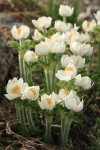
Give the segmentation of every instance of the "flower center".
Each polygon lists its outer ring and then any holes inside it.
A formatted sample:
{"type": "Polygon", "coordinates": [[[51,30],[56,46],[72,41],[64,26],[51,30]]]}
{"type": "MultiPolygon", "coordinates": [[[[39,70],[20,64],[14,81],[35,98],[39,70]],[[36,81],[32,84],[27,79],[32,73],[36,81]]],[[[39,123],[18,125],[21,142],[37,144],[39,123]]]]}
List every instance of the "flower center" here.
{"type": "Polygon", "coordinates": [[[67,67],[63,70],[66,71],[73,71],[73,68],[69,67],[67,67]]]}
{"type": "Polygon", "coordinates": [[[65,94],[68,95],[69,93],[70,92],[66,89],[64,89],[65,94]]]}
{"type": "Polygon", "coordinates": [[[19,86],[17,84],[16,86],[12,88],[12,93],[15,94],[20,94],[21,92],[21,90],[19,86]]]}
{"type": "Polygon", "coordinates": [[[91,22],[87,22],[87,26],[88,28],[91,24],[91,22]]]}
{"type": "Polygon", "coordinates": [[[17,32],[20,36],[21,30],[20,26],[17,30],[17,32]]]}
{"type": "Polygon", "coordinates": [[[52,34],[49,38],[52,42],[52,34]]]}
{"type": "Polygon", "coordinates": [[[34,51],[32,54],[32,57],[36,56],[35,55],[34,51]]]}
{"type": "Polygon", "coordinates": [[[50,106],[52,102],[52,99],[48,98],[45,99],[50,106]]]}
{"type": "Polygon", "coordinates": [[[72,35],[69,35],[68,39],[70,42],[73,36],[73,34],[71,34],[72,35]]]}
{"type": "Polygon", "coordinates": [[[35,95],[36,94],[36,90],[32,88],[28,90],[33,93],[35,95]]]}

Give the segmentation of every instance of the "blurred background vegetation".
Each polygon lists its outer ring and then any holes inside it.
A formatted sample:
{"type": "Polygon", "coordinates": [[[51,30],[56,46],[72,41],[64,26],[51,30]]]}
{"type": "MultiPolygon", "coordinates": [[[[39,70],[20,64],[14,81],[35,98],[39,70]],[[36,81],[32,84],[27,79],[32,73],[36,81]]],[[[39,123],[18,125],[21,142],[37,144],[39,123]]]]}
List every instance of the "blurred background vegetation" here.
{"type": "Polygon", "coordinates": [[[12,12],[13,16],[20,22],[26,21],[30,24],[29,25],[31,24],[31,19],[35,19],[41,16],[51,16],[54,20],[61,19],[62,19],[59,15],[58,11],[59,9],[59,5],[62,4],[67,4],[73,7],[74,7],[74,12],[72,16],[68,18],[68,21],[72,23],[73,23],[77,22],[77,18],[79,20],[89,19],[93,18],[93,14],[98,10],[100,9],[100,0],[0,0],[0,12],[6,13],[6,15],[8,15],[7,12],[12,12]],[[21,12],[21,15],[20,14],[21,12]],[[21,20],[20,18],[21,17],[21,20]]]}
{"type": "Polygon", "coordinates": [[[30,26],[32,26],[31,20],[34,19],[36,19],[41,16],[50,16],[54,19],[52,20],[63,19],[59,16],[58,12],[59,6],[61,4],[67,4],[73,7],[74,7],[74,12],[72,16],[68,18],[68,21],[74,24],[76,22],[77,24],[77,19],[79,23],[79,20],[89,19],[93,18],[93,14],[98,10],[100,10],[100,0],[0,0],[0,25],[3,24],[11,24],[14,22],[20,23],[24,23],[30,26]]]}

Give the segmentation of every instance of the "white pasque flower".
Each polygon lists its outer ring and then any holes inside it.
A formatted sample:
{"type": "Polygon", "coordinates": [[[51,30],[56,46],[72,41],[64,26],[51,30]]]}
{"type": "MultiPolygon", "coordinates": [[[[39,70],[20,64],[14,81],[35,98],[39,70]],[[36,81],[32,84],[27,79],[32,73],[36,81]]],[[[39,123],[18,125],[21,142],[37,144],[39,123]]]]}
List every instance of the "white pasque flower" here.
{"type": "Polygon", "coordinates": [[[30,30],[28,26],[22,25],[18,28],[14,25],[12,29],[11,28],[11,33],[13,37],[17,40],[19,40],[24,39],[28,37],[30,33],[30,30]]]}
{"type": "Polygon", "coordinates": [[[81,77],[81,74],[78,75],[74,78],[76,79],[75,84],[76,85],[83,88],[85,90],[87,90],[91,88],[92,87],[91,83],[91,79],[87,76],[81,77]]]}
{"type": "Polygon", "coordinates": [[[69,93],[70,92],[66,89],[60,89],[58,94],[57,95],[54,91],[52,94],[54,101],[55,99],[55,103],[58,103],[56,104],[61,103],[64,107],[64,103],[67,98],[67,97],[69,93]]]}
{"type": "Polygon", "coordinates": [[[54,41],[53,46],[51,50],[52,53],[64,53],[66,48],[65,44],[62,40],[61,42],[55,42],[54,41]]]}
{"type": "Polygon", "coordinates": [[[23,93],[22,97],[20,98],[23,99],[28,99],[34,101],[35,100],[39,97],[39,93],[40,87],[38,86],[29,86],[31,87],[27,87],[23,93]]]}
{"type": "Polygon", "coordinates": [[[71,31],[78,31],[79,28],[80,27],[76,25],[76,22],[73,27],[72,29],[71,27],[71,31]]]}
{"type": "Polygon", "coordinates": [[[63,16],[70,17],[73,13],[74,8],[69,7],[71,6],[65,5],[60,5],[59,12],[60,16],[61,16],[65,17],[63,16]]]}
{"type": "Polygon", "coordinates": [[[56,33],[51,36],[50,36],[49,40],[53,42],[57,42],[61,41],[61,34],[58,32],[56,33]]]}
{"type": "Polygon", "coordinates": [[[96,25],[96,24],[95,20],[89,21],[85,20],[82,25],[82,29],[87,32],[92,32],[94,28],[96,25]]]}
{"type": "Polygon", "coordinates": [[[69,91],[66,89],[60,89],[59,92],[59,96],[61,97],[62,101],[65,101],[66,100],[68,95],[69,95],[69,91]]]}
{"type": "Polygon", "coordinates": [[[30,50],[26,51],[26,52],[24,56],[24,61],[28,63],[33,63],[37,61],[38,59],[38,57],[36,53],[30,50]]]}
{"type": "Polygon", "coordinates": [[[75,111],[73,112],[78,112],[82,110],[83,108],[83,99],[81,102],[80,99],[77,95],[76,91],[71,90],[68,96],[67,95],[67,99],[65,101],[65,107],[66,107],[70,110],[75,111]]]}
{"type": "Polygon", "coordinates": [[[47,55],[51,52],[52,46],[52,42],[48,41],[50,40],[44,40],[46,41],[41,41],[39,44],[35,45],[35,52],[39,55],[47,55]]]}
{"type": "Polygon", "coordinates": [[[66,40],[67,44],[69,44],[76,41],[79,41],[80,36],[79,32],[75,31],[71,30],[73,31],[68,32],[68,30],[65,35],[66,35],[66,40]]]}
{"type": "Polygon", "coordinates": [[[7,87],[6,92],[7,90],[7,94],[5,94],[6,98],[10,100],[17,99],[15,98],[21,97],[24,91],[28,86],[28,84],[27,83],[23,83],[23,79],[21,77],[19,80],[16,78],[13,79],[8,81],[7,87]]]}
{"type": "Polygon", "coordinates": [[[41,96],[41,101],[38,101],[38,103],[41,109],[43,109],[52,110],[55,106],[55,101],[52,95],[51,94],[49,95],[45,94],[41,96]]]}
{"type": "Polygon", "coordinates": [[[85,58],[82,58],[82,57],[78,55],[77,56],[71,55],[73,56],[63,55],[61,59],[61,64],[63,68],[64,66],[64,68],[70,64],[76,65],[75,66],[77,69],[85,67],[84,66],[85,62],[85,58]]]}
{"type": "Polygon", "coordinates": [[[49,40],[53,42],[65,42],[66,40],[66,35],[63,33],[61,34],[58,32],[56,33],[51,36],[50,36],[49,40]]]}
{"type": "Polygon", "coordinates": [[[70,64],[63,70],[58,70],[58,71],[55,75],[59,80],[63,80],[68,81],[75,77],[77,75],[77,71],[76,67],[72,64],[70,64]]]}
{"type": "Polygon", "coordinates": [[[51,26],[52,18],[51,17],[47,17],[43,16],[44,17],[41,17],[36,20],[32,20],[32,24],[33,23],[35,27],[40,29],[41,28],[49,28],[51,26]]]}
{"type": "Polygon", "coordinates": [[[54,26],[58,31],[63,32],[69,31],[72,27],[72,24],[70,23],[66,23],[62,21],[58,20],[56,21],[55,22],[54,26]]]}
{"type": "Polygon", "coordinates": [[[86,42],[86,43],[91,41],[91,37],[87,32],[85,33],[81,33],[80,36],[80,41],[78,41],[82,43],[86,42]]]}
{"type": "Polygon", "coordinates": [[[100,9],[99,12],[98,10],[96,14],[94,14],[94,15],[97,21],[97,24],[100,25],[100,9]]]}
{"type": "Polygon", "coordinates": [[[54,92],[52,92],[52,96],[56,104],[60,103],[62,100],[62,99],[59,95],[54,92]]]}
{"type": "Polygon", "coordinates": [[[82,56],[91,56],[93,52],[93,46],[92,48],[90,44],[75,42],[74,42],[70,44],[70,50],[75,54],[82,56]]]}
{"type": "Polygon", "coordinates": [[[32,36],[33,39],[37,41],[39,41],[45,38],[44,37],[38,30],[39,29],[35,29],[34,32],[34,36],[32,36]]]}

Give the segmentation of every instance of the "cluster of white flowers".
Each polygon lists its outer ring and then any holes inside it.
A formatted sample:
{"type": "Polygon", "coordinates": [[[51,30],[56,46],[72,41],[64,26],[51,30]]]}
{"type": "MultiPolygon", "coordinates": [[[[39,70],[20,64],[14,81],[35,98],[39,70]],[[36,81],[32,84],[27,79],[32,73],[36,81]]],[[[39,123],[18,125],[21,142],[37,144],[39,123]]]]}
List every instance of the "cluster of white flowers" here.
{"type": "Polygon", "coordinates": [[[15,99],[20,98],[23,100],[23,99],[36,100],[38,98],[39,94],[39,86],[28,86],[28,84],[23,82],[23,80],[21,77],[19,80],[16,78],[13,79],[8,81],[7,88],[7,94],[4,95],[8,98],[7,99],[11,100],[15,99]]]}
{"type": "Polygon", "coordinates": [[[78,97],[76,92],[72,90],[68,93],[69,92],[65,92],[67,91],[63,89],[60,89],[59,94],[58,96],[55,92],[54,94],[54,92],[50,95],[45,94],[41,96],[41,101],[38,102],[42,110],[43,109],[52,110],[56,105],[57,104],[59,103],[64,106],[68,109],[74,111],[74,112],[78,112],[82,110],[83,108],[83,99],[81,102],[79,97],[78,97]]]}
{"type": "Polygon", "coordinates": [[[59,92],[59,94],[58,95],[54,93],[53,92],[54,99],[55,99],[57,103],[59,103],[64,106],[68,109],[74,111],[74,112],[78,112],[82,110],[83,108],[83,100],[81,101],[79,97],[77,95],[76,91],[72,90],[69,92],[64,89],[60,89],[59,92]]]}
{"type": "Polygon", "coordinates": [[[82,29],[86,32],[92,32],[95,26],[96,27],[98,25],[100,25],[100,9],[99,12],[98,10],[96,14],[94,14],[96,21],[94,20],[89,21],[85,20],[82,25],[82,29]]]}
{"type": "MultiPolygon", "coordinates": [[[[81,74],[78,74],[78,69],[80,69],[84,68],[85,64],[85,56],[89,57],[91,56],[93,52],[93,47],[87,42],[90,42],[91,38],[87,32],[89,32],[91,32],[96,25],[96,24],[100,24],[100,12],[99,10],[95,16],[97,23],[93,20],[89,22],[85,20],[82,25],[83,30],[87,33],[81,33],[78,31],[79,27],[76,24],[72,25],[71,23],[67,23],[63,21],[57,20],[54,23],[54,27],[57,31],[57,32],[50,36],[45,35],[48,32],[48,28],[50,28],[52,23],[52,18],[43,16],[36,20],[32,20],[33,25],[37,28],[34,31],[34,33],[33,40],[38,41],[35,45],[35,52],[31,51],[32,50],[27,50],[24,56],[24,61],[29,63],[33,63],[38,61],[38,57],[44,56],[48,56],[51,53],[59,54],[62,56],[60,61],[62,66],[63,70],[58,70],[55,75],[59,80],[67,82],[71,80],[71,79],[75,79],[75,85],[87,90],[91,88],[91,79],[87,76],[85,76],[81,77],[81,74]],[[66,49],[68,45],[69,49],[66,49]],[[45,34],[42,34],[44,32],[45,34]]],[[[83,100],[81,101],[79,97],[77,95],[76,91],[71,90],[69,92],[64,89],[60,89],[59,94],[57,94],[53,92],[49,95],[45,94],[41,96],[41,101],[38,101],[38,103],[41,108],[41,109],[45,109],[50,110],[54,108],[57,103],[61,103],[62,101],[64,102],[64,106],[76,112],[81,111],[83,108],[83,100]]],[[[25,99],[34,100],[38,99],[39,95],[39,86],[33,86],[29,87],[27,83],[23,83],[22,79],[17,80],[15,77],[14,79],[9,81],[7,85],[7,93],[9,94],[4,95],[10,100],[15,99],[13,98],[21,97],[21,99],[25,99]]],[[[23,25],[17,29],[16,25],[12,28],[11,32],[13,36],[16,40],[26,39],[29,35],[30,33],[30,29],[26,26],[23,25]]],[[[70,17],[73,13],[74,9],[67,5],[66,6],[62,5],[60,5],[59,12],[60,16],[65,17],[70,17]]]]}
{"type": "MultiPolygon", "coordinates": [[[[51,17],[47,17],[45,16],[41,17],[36,20],[31,20],[36,29],[34,29],[34,34],[31,41],[27,39],[30,34],[30,30],[28,26],[22,25],[18,28],[14,25],[11,31],[12,35],[16,41],[10,41],[12,47],[18,48],[19,56],[20,75],[20,79],[15,78],[11,80],[9,80],[7,86],[5,95],[8,100],[12,100],[17,99],[13,102],[15,102],[18,109],[18,114],[20,122],[22,125],[22,129],[27,129],[24,125],[24,121],[27,121],[32,131],[34,131],[35,128],[33,120],[33,111],[35,111],[35,115],[37,112],[37,107],[41,114],[42,112],[45,114],[46,126],[46,139],[49,143],[51,139],[51,125],[53,114],[58,108],[61,116],[61,126],[62,146],[66,148],[70,126],[72,122],[75,118],[74,117],[74,112],[79,112],[83,110],[84,106],[84,101],[83,97],[85,90],[89,90],[93,85],[91,79],[87,75],[89,74],[88,65],[90,68],[89,61],[92,57],[93,52],[93,48],[90,43],[92,38],[91,36],[93,31],[95,27],[100,25],[100,10],[94,15],[96,20],[89,21],[85,20],[82,25],[82,30],[83,31],[79,32],[79,26],[67,22],[67,17],[69,17],[74,13],[74,9],[67,5],[60,5],[59,12],[59,16],[63,17],[63,21],[59,20],[53,22],[51,17]],[[32,73],[35,67],[37,67],[39,66],[43,69],[45,77],[44,78],[45,80],[43,89],[40,88],[40,86],[36,86],[34,82],[32,82],[32,73]],[[26,104],[28,104],[28,110],[27,108],[26,104]],[[23,106],[23,109],[19,106],[23,106]]],[[[22,132],[27,132],[26,130],[22,132]]]]}
{"type": "Polygon", "coordinates": [[[50,53],[64,53],[65,51],[65,47],[66,49],[64,41],[55,41],[55,42],[51,39],[45,38],[45,41],[41,41],[38,45],[35,46],[35,52],[39,55],[48,55],[50,53]]]}

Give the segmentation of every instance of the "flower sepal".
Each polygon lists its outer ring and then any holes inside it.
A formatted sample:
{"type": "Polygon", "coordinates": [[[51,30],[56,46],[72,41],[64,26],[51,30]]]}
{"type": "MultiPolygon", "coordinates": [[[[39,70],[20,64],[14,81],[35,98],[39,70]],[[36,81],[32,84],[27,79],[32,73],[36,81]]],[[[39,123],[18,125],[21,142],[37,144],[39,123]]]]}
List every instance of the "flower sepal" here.
{"type": "Polygon", "coordinates": [[[35,47],[35,41],[33,40],[24,40],[22,43],[21,49],[20,50],[26,51],[27,49],[31,49],[35,47]]]}
{"type": "Polygon", "coordinates": [[[52,35],[58,32],[57,29],[53,28],[52,26],[49,30],[48,28],[47,34],[47,38],[48,36],[49,38],[53,36],[52,35]]]}
{"type": "Polygon", "coordinates": [[[73,90],[71,89],[78,91],[79,89],[79,87],[75,85],[75,78],[74,78],[70,80],[66,82],[67,81],[63,81],[59,80],[57,83],[57,86],[60,88],[68,89],[69,90],[73,90]]]}

